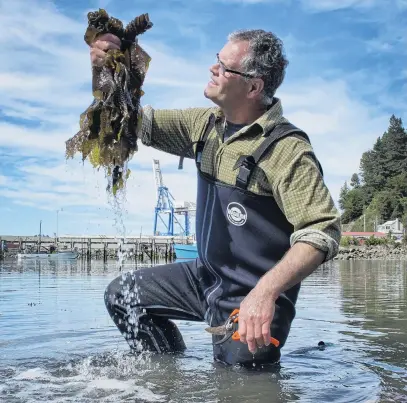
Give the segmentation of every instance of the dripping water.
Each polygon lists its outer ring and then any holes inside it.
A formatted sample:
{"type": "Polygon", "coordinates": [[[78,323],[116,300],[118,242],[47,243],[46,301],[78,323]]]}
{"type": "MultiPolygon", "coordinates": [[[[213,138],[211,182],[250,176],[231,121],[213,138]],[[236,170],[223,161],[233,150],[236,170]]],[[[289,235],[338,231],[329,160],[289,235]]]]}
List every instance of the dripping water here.
{"type": "MultiPolygon", "coordinates": [[[[137,267],[132,269],[129,274],[123,271],[124,262],[133,256],[127,244],[126,233],[126,227],[125,222],[128,211],[126,207],[127,200],[126,195],[126,187],[124,186],[114,194],[110,191],[108,199],[114,215],[114,220],[115,236],[117,243],[117,257],[116,268],[118,273],[121,277],[120,285],[123,285],[123,291],[124,303],[127,309],[129,315],[128,320],[128,333],[124,336],[131,349],[139,354],[143,353],[143,351],[141,343],[132,339],[131,335],[137,336],[138,332],[138,317],[130,305],[140,302],[139,295],[140,295],[137,283],[133,282],[136,285],[131,289],[125,286],[126,274],[131,276],[133,281],[137,267]]],[[[126,177],[128,167],[126,162],[123,167],[122,176],[126,177]]],[[[147,362],[149,355],[142,355],[143,360],[147,362]]],[[[110,186],[111,178],[108,178],[110,186]]]]}

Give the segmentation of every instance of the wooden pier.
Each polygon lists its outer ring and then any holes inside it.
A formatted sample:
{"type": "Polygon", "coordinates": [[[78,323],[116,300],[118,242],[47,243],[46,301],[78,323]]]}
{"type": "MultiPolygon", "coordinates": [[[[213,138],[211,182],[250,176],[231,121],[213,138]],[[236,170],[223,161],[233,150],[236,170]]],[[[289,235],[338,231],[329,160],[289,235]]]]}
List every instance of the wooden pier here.
{"type": "Polygon", "coordinates": [[[193,237],[159,236],[138,236],[121,238],[113,236],[61,236],[57,239],[53,237],[46,237],[42,236],[40,240],[38,236],[4,236],[0,235],[0,243],[6,246],[7,252],[3,252],[3,256],[15,256],[19,253],[26,252],[36,252],[39,247],[41,251],[49,251],[51,246],[55,246],[60,250],[73,250],[77,251],[82,259],[92,260],[93,259],[101,259],[106,260],[122,258],[126,261],[130,259],[141,262],[147,261],[154,262],[160,259],[167,261],[173,260],[174,256],[174,243],[187,244],[194,242],[193,237]]]}

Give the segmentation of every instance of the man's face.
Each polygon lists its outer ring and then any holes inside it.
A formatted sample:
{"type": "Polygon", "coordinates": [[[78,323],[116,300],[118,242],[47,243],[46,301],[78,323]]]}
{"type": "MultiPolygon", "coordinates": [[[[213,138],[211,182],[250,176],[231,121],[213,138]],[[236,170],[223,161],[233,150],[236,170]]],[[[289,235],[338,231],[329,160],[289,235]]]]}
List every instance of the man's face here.
{"type": "Polygon", "coordinates": [[[210,67],[211,76],[211,80],[207,85],[204,92],[205,97],[206,97],[216,104],[221,107],[233,108],[233,106],[245,101],[248,91],[248,84],[241,75],[228,72],[222,72],[222,67],[228,69],[238,71],[242,71],[240,62],[247,53],[249,44],[245,41],[239,42],[227,42],[219,53],[219,59],[220,63],[216,63],[210,67]]]}

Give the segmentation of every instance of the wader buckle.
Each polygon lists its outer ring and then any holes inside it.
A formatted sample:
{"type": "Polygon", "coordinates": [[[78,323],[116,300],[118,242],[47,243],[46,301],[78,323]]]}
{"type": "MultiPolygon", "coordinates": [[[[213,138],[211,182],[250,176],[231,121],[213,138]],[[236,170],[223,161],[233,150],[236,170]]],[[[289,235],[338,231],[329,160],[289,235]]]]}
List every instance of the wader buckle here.
{"type": "Polygon", "coordinates": [[[254,159],[253,156],[248,156],[244,158],[244,159],[241,163],[237,179],[236,180],[236,185],[239,187],[246,187],[249,181],[249,178],[256,164],[254,159]]]}

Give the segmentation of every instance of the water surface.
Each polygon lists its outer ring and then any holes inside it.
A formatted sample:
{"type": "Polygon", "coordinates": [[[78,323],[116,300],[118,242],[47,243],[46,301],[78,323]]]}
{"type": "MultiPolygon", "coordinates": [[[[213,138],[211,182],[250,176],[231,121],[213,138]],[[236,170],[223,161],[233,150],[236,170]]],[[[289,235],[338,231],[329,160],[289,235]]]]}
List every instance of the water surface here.
{"type": "MultiPolygon", "coordinates": [[[[111,321],[104,307],[103,293],[107,283],[119,274],[116,263],[49,262],[32,261],[19,263],[15,260],[0,262],[0,402],[24,402],[236,402],[407,402],[407,264],[399,261],[335,261],[323,266],[304,282],[299,298],[296,318],[288,341],[283,351],[281,367],[277,372],[223,367],[212,362],[211,337],[204,331],[205,324],[190,322],[178,322],[188,348],[183,355],[147,356],[129,356],[127,345],[111,321]],[[321,339],[329,345],[324,351],[315,347],[321,339]]],[[[125,265],[124,271],[133,267],[125,265]]]]}

